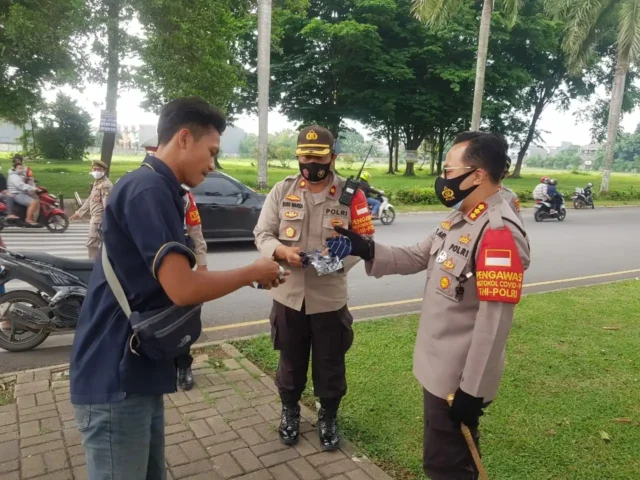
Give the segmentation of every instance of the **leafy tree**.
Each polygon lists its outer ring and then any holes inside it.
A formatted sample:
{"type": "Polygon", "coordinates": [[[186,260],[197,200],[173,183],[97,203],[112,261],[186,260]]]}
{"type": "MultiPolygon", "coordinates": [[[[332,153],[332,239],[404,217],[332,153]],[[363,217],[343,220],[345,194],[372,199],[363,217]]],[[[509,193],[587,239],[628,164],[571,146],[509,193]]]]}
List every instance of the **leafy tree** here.
{"type": "Polygon", "coordinates": [[[42,154],[45,158],[57,160],[82,160],[87,149],[94,145],[95,138],[90,126],[91,122],[90,114],[77,105],[76,101],[59,92],[54,103],[50,105],[42,121],[43,125],[36,133],[36,142],[42,154]]]}
{"type": "MultiPolygon", "coordinates": [[[[488,52],[491,19],[495,0],[484,0],[483,5],[478,42],[476,77],[471,125],[471,130],[479,130],[481,121],[481,115],[485,83],[485,76],[488,52]]],[[[440,29],[449,23],[455,15],[462,11],[467,0],[414,0],[414,11],[417,16],[428,24],[431,28],[440,29]]],[[[501,0],[503,9],[509,19],[510,23],[514,23],[524,0],[501,0]]]]}
{"type": "Polygon", "coordinates": [[[80,0],[5,0],[0,3],[0,99],[0,116],[19,125],[25,125],[37,111],[42,100],[41,92],[44,85],[74,83],[78,80],[76,65],[83,63],[84,57],[78,43],[77,33],[83,28],[83,19],[85,15],[84,2],[80,0]]]}
{"type": "Polygon", "coordinates": [[[579,72],[588,60],[603,30],[614,29],[617,33],[617,39],[615,43],[615,72],[611,94],[611,100],[609,110],[605,162],[600,192],[607,192],[609,188],[610,176],[613,165],[615,144],[620,122],[627,75],[632,65],[634,65],[640,53],[640,0],[546,0],[547,7],[554,17],[563,20],[566,25],[563,47],[567,54],[569,64],[574,72],[579,72]]]}

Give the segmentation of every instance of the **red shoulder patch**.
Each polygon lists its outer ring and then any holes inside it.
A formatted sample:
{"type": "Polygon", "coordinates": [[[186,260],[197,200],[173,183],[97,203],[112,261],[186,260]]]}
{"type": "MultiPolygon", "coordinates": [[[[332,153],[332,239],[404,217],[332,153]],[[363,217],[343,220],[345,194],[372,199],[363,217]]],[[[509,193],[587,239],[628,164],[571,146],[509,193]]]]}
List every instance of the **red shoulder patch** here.
{"type": "Polygon", "coordinates": [[[512,234],[508,228],[497,230],[488,230],[483,237],[478,256],[476,276],[477,282],[477,293],[479,301],[511,303],[515,304],[519,303],[522,294],[524,270],[521,258],[512,234]]]}
{"type": "Polygon", "coordinates": [[[351,229],[357,233],[363,235],[374,235],[375,230],[365,195],[359,188],[354,194],[351,206],[351,229]]]}
{"type": "Polygon", "coordinates": [[[186,213],[185,220],[188,226],[196,226],[201,224],[201,220],[197,206],[194,198],[191,192],[187,192],[187,196],[189,201],[189,206],[186,213]]]}

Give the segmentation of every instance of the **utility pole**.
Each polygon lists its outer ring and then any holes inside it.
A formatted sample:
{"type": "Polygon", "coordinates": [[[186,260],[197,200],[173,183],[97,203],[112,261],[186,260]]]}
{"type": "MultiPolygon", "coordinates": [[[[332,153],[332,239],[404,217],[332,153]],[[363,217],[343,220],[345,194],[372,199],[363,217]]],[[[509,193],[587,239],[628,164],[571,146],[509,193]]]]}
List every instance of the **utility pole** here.
{"type": "Polygon", "coordinates": [[[259,122],[258,169],[258,174],[257,183],[258,189],[268,189],[268,123],[269,101],[270,67],[271,31],[272,0],[258,0],[258,100],[259,122]]]}

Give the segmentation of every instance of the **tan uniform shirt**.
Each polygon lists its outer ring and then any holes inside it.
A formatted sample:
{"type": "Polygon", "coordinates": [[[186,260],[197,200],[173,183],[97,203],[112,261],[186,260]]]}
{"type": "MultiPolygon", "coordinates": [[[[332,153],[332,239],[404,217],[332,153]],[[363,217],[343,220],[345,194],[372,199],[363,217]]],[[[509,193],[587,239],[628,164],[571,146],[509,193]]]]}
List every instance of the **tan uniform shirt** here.
{"type": "MultiPolygon", "coordinates": [[[[342,226],[346,228],[351,225],[351,208],[338,203],[345,181],[334,174],[331,182],[327,189],[315,200],[302,175],[291,176],[275,185],[267,197],[254,231],[256,247],[263,256],[271,257],[279,245],[300,247],[305,253],[315,250],[324,250],[327,239],[335,234],[334,225],[342,226]]],[[[311,266],[305,269],[292,268],[282,261],[283,268],[292,272],[285,284],[268,292],[275,301],[300,312],[304,303],[306,314],[313,314],[336,311],[345,306],[348,299],[348,288],[346,274],[360,259],[351,256],[344,259],[344,271],[322,276],[311,266]]],[[[364,208],[368,208],[364,199],[364,208]]]]}
{"type": "Polygon", "coordinates": [[[421,242],[411,247],[394,247],[376,244],[374,261],[366,263],[367,274],[377,277],[390,274],[410,275],[426,270],[427,278],[419,327],[414,354],[414,374],[427,391],[443,399],[460,388],[468,394],[491,401],[496,395],[504,367],[504,351],[514,316],[515,304],[498,301],[479,301],[476,274],[463,283],[464,293],[460,298],[456,291],[461,278],[465,278],[469,272],[476,272],[483,239],[490,230],[508,228],[513,236],[513,254],[519,256],[523,269],[528,268],[530,257],[529,246],[520,221],[499,192],[480,204],[466,216],[459,212],[451,213],[438,229],[421,242]]]}
{"type": "Polygon", "coordinates": [[[107,201],[113,187],[112,183],[107,176],[95,181],[89,196],[77,212],[78,217],[83,217],[88,212],[90,212],[90,223],[94,225],[101,225],[107,201]]]}
{"type": "Polygon", "coordinates": [[[185,208],[184,210],[185,214],[185,224],[186,232],[193,242],[194,246],[194,251],[196,258],[197,266],[207,266],[207,255],[208,249],[207,244],[203,236],[199,213],[197,222],[190,222],[187,217],[194,206],[197,213],[197,206],[191,194],[187,193],[183,196],[185,208]]]}
{"type": "Polygon", "coordinates": [[[521,210],[520,205],[520,201],[518,195],[512,190],[502,185],[502,190],[503,197],[507,202],[518,218],[524,226],[524,222],[520,210],[521,210]]]}

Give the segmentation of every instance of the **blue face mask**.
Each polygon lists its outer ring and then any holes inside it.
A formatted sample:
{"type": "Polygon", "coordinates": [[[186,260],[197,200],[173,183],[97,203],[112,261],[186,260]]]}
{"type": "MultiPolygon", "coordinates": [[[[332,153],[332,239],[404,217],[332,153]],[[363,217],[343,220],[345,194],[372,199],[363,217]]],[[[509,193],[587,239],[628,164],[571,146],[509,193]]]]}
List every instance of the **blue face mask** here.
{"type": "Polygon", "coordinates": [[[459,201],[459,202],[452,206],[451,207],[452,210],[459,210],[462,205],[463,201],[459,201]]]}

